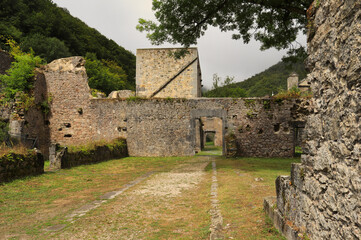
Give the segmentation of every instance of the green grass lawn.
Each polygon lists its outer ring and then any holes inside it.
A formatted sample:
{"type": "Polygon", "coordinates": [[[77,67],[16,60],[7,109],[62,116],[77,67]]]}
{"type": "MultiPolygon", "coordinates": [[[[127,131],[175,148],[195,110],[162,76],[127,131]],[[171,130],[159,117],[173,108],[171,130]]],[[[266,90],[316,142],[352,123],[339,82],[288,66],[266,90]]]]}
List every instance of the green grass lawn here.
{"type": "Polygon", "coordinates": [[[167,171],[178,164],[186,162],[191,158],[187,157],[153,158],[135,158],[129,157],[121,159],[109,161],[91,165],[85,165],[69,169],[63,169],[56,172],[45,172],[45,174],[39,176],[29,177],[0,185],[0,239],[4,238],[3,234],[9,235],[21,232],[31,234],[37,234],[40,229],[61,218],[72,210],[78,208],[86,203],[97,199],[103,194],[120,188],[127,183],[144,174],[151,171],[167,171]]]}
{"type": "MultiPolygon", "coordinates": [[[[187,157],[149,158],[131,157],[94,164],[81,166],[70,169],[63,169],[56,172],[47,172],[42,175],[18,180],[0,185],[0,239],[47,239],[47,234],[42,230],[47,226],[63,223],[64,217],[75,209],[99,198],[102,194],[119,189],[129,182],[150,171],[165,172],[183,164],[196,161],[204,156],[187,157]]],[[[236,239],[283,239],[267,221],[263,212],[263,198],[268,196],[275,195],[275,178],[280,175],[289,175],[292,162],[299,162],[299,159],[269,158],[225,158],[221,156],[209,156],[216,159],[217,165],[219,189],[218,194],[225,227],[224,233],[226,237],[236,239]],[[255,181],[255,178],[262,178],[262,181],[255,181]]],[[[161,201],[155,202],[143,199],[138,199],[129,203],[133,208],[133,214],[125,212],[124,218],[128,216],[131,221],[128,225],[109,224],[109,230],[106,226],[105,231],[121,231],[123,227],[138,229],[145,229],[152,238],[147,239],[207,239],[209,232],[210,185],[212,177],[211,165],[207,165],[204,178],[193,190],[186,191],[178,198],[166,204],[161,201]],[[156,211],[152,208],[156,209],[157,218],[150,220],[148,211],[156,211]],[[174,230],[175,225],[178,230],[174,230]]],[[[64,234],[72,234],[88,227],[87,217],[104,227],[104,221],[108,221],[104,214],[112,214],[114,202],[122,203],[123,196],[121,195],[103,206],[89,213],[73,226],[65,229],[64,234]]],[[[221,153],[221,149],[207,146],[208,153],[216,152],[221,153]]]]}

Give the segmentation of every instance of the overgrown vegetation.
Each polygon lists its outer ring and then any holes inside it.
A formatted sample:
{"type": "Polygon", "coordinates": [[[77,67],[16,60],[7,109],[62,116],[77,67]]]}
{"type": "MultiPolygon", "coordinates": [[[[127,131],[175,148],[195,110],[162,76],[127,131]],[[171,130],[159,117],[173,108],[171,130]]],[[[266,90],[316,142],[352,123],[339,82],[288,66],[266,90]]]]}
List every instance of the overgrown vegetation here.
{"type": "Polygon", "coordinates": [[[8,39],[7,43],[9,47],[11,56],[14,58],[14,62],[12,62],[11,67],[6,73],[8,74],[0,75],[0,79],[2,86],[2,93],[4,96],[4,101],[9,101],[13,99],[17,93],[24,92],[28,92],[32,88],[34,73],[35,68],[40,66],[44,62],[39,56],[35,56],[33,52],[28,53],[24,53],[16,43],[14,40],[8,39]]]}
{"type": "Polygon", "coordinates": [[[130,102],[138,103],[145,99],[145,98],[137,96],[131,96],[126,99],[127,103],[132,103],[130,102]]]}
{"type": "Polygon", "coordinates": [[[284,100],[295,98],[311,98],[312,96],[312,92],[306,91],[307,92],[302,92],[299,88],[295,87],[294,87],[289,90],[280,90],[279,93],[272,97],[277,101],[284,100]]]}
{"type": "MultiPolygon", "coordinates": [[[[98,60],[95,53],[87,53],[85,58],[86,60],[85,66],[87,73],[88,77],[88,81],[90,88],[99,90],[107,95],[113,91],[118,90],[125,89],[127,84],[127,76],[124,70],[113,61],[107,60],[98,60]]],[[[128,84],[128,88],[132,87],[128,84]]]]}
{"type": "Polygon", "coordinates": [[[2,142],[0,146],[0,157],[7,155],[11,158],[11,154],[18,154],[25,155],[30,153],[33,154],[34,152],[35,151],[31,150],[23,145],[21,144],[17,144],[10,147],[8,146],[3,142],[2,142]]]}
{"type": "Polygon", "coordinates": [[[258,74],[241,82],[237,82],[229,81],[225,84],[213,84],[213,89],[203,94],[203,96],[208,97],[234,97],[232,96],[241,97],[262,97],[267,95],[270,96],[279,92],[283,89],[287,89],[287,79],[291,73],[296,72],[299,76],[300,80],[306,77],[307,72],[306,71],[303,62],[299,61],[290,65],[282,62],[278,63],[258,74]],[[235,91],[238,94],[234,94],[235,91]]]}
{"type": "Polygon", "coordinates": [[[102,146],[106,146],[110,149],[111,149],[116,146],[125,146],[125,140],[121,138],[120,138],[110,141],[102,140],[98,141],[94,141],[90,142],[87,144],[75,146],[68,146],[68,152],[71,153],[78,152],[82,152],[87,154],[91,152],[90,151],[94,150],[98,147],[102,146]]]}
{"type": "MultiPolygon", "coordinates": [[[[135,89],[135,56],[113,41],[107,38],[96,30],[89,27],[79,19],[70,15],[67,9],[58,7],[50,0],[2,0],[0,3],[0,33],[7,38],[12,38],[19,43],[23,51],[30,51],[32,48],[35,54],[44,58],[49,62],[57,58],[73,56],[85,56],[88,52],[95,54],[98,59],[103,62],[111,61],[111,64],[106,63],[105,66],[118,71],[119,67],[125,73],[121,80],[125,83],[122,87],[126,87],[131,89],[135,89]]],[[[0,40],[0,48],[9,50],[5,40],[0,40]]],[[[110,90],[100,88],[98,89],[106,92],[110,90]]]]}

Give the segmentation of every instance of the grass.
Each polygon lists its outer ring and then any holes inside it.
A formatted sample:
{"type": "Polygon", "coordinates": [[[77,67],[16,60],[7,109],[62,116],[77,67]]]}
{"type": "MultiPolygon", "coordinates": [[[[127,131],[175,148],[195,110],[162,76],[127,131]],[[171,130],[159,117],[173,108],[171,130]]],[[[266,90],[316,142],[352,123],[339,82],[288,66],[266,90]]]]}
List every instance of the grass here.
{"type": "Polygon", "coordinates": [[[6,155],[10,153],[20,154],[25,155],[29,153],[29,149],[26,147],[20,144],[14,145],[16,146],[10,147],[6,146],[5,143],[2,143],[0,147],[0,157],[6,155]]]}
{"type": "Polygon", "coordinates": [[[211,142],[206,142],[204,149],[196,154],[198,156],[221,156],[222,154],[222,147],[213,146],[215,145],[211,142]]]}
{"type": "Polygon", "coordinates": [[[72,210],[96,199],[103,194],[120,188],[129,182],[149,171],[167,171],[176,165],[186,161],[190,158],[183,157],[163,158],[134,158],[131,157],[122,159],[109,161],[97,164],[80,166],[70,169],[64,169],[57,172],[48,172],[39,176],[26,178],[7,183],[0,186],[0,239],[6,238],[2,234],[10,235],[14,234],[27,233],[31,235],[38,234],[41,228],[52,223],[56,223],[72,210]]]}
{"type": "MultiPolygon", "coordinates": [[[[184,190],[180,196],[172,198],[159,198],[148,196],[135,196],[130,193],[139,186],[134,187],[98,208],[88,213],[73,224],[64,222],[65,216],[80,207],[99,198],[104,193],[116,190],[138,177],[150,171],[167,172],[176,167],[192,162],[215,158],[217,163],[218,197],[224,221],[224,232],[225,238],[242,239],[283,239],[265,216],[263,212],[263,199],[268,196],[275,195],[274,181],[278,175],[289,175],[292,161],[297,163],[300,159],[266,158],[225,158],[221,156],[197,156],[190,157],[146,158],[132,157],[62,170],[55,172],[47,172],[42,175],[23,179],[0,185],[0,239],[22,238],[31,239],[49,239],[50,234],[52,239],[65,239],[77,237],[77,239],[96,239],[102,236],[114,236],[123,239],[208,239],[210,222],[210,191],[212,180],[212,169],[210,164],[206,167],[204,175],[201,181],[195,184],[193,188],[184,190]],[[59,232],[49,233],[42,231],[45,227],[66,223],[66,228],[59,232]],[[254,178],[263,178],[258,183],[254,178]]],[[[205,152],[217,151],[221,153],[220,149],[208,145],[205,152]]]]}
{"type": "Polygon", "coordinates": [[[224,225],[229,227],[224,231],[226,238],[232,237],[234,239],[285,239],[277,231],[266,217],[263,211],[263,199],[268,196],[276,195],[274,182],[277,176],[282,175],[288,175],[290,171],[291,162],[298,162],[298,159],[266,158],[240,158],[228,159],[219,157],[217,162],[219,190],[218,194],[222,213],[225,220],[224,225]],[[262,181],[256,181],[256,178],[262,178],[262,181]]]}

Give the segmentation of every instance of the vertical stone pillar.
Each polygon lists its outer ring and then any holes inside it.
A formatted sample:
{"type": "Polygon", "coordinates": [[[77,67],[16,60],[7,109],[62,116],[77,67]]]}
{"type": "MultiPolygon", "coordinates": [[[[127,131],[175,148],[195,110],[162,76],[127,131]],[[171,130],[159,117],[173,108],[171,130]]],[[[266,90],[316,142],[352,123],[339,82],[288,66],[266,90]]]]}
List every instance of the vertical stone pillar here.
{"type": "Polygon", "coordinates": [[[49,148],[49,153],[50,169],[54,170],[55,171],[61,169],[61,157],[60,159],[57,155],[57,144],[52,143],[49,148]]]}
{"type": "Polygon", "coordinates": [[[288,77],[287,82],[287,90],[289,90],[293,88],[294,87],[298,87],[299,78],[298,74],[294,73],[293,73],[288,77]]]}

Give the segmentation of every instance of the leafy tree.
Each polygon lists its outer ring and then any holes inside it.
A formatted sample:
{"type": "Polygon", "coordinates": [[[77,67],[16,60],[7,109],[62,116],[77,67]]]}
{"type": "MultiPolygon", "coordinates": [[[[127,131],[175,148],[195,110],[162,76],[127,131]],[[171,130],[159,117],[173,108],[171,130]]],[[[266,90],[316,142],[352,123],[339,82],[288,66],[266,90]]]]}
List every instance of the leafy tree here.
{"type": "MultiPolygon", "coordinates": [[[[186,47],[197,43],[197,39],[203,35],[209,26],[219,27],[223,31],[235,31],[232,37],[234,39],[242,39],[246,44],[253,37],[262,43],[261,50],[273,47],[277,49],[283,49],[290,48],[295,40],[297,35],[300,31],[304,33],[306,32],[307,21],[306,12],[313,0],[300,0],[296,1],[284,0],[179,0],[175,1],[167,0],[153,0],[153,9],[155,12],[155,16],[159,23],[142,19],[139,19],[138,30],[148,32],[147,36],[153,44],[157,45],[167,42],[174,44],[180,44],[186,47]]],[[[292,47],[289,53],[297,53],[292,47]]]]}
{"type": "Polygon", "coordinates": [[[45,36],[38,33],[35,34],[31,35],[24,38],[21,45],[25,52],[26,51],[30,51],[30,49],[33,49],[36,54],[43,58],[48,62],[50,62],[53,60],[60,58],[72,56],[67,46],[62,41],[57,38],[53,37],[45,37],[45,36]]]}
{"type": "MultiPolygon", "coordinates": [[[[124,70],[127,76],[126,83],[126,87],[135,88],[135,56],[131,52],[126,50],[115,42],[107,38],[96,30],[88,26],[78,18],[71,16],[67,10],[59,7],[50,0],[0,0],[0,35],[4,35],[8,38],[9,36],[16,40],[23,48],[24,52],[31,48],[34,49],[35,53],[45,57],[49,62],[55,58],[66,57],[70,55],[85,56],[87,52],[92,52],[96,54],[99,59],[104,59],[112,61],[124,70]],[[41,36],[37,39],[36,40],[36,36],[41,36]]],[[[0,47],[6,49],[6,41],[0,40],[0,47]]]]}
{"type": "Polygon", "coordinates": [[[11,49],[10,53],[13,57],[15,61],[12,64],[10,68],[5,75],[0,75],[0,80],[2,84],[3,90],[5,96],[5,100],[9,100],[14,98],[15,94],[19,92],[29,91],[32,87],[32,80],[34,75],[34,71],[35,67],[39,67],[44,61],[38,56],[34,56],[34,52],[26,53],[22,52],[19,46],[12,40],[8,40],[8,45],[9,43],[11,49]]]}
{"type": "Polygon", "coordinates": [[[234,80],[234,77],[227,76],[223,82],[221,78],[216,74],[214,74],[213,77],[213,86],[212,90],[204,93],[203,94],[204,97],[230,97],[235,98],[246,97],[247,95],[245,90],[239,87],[232,88],[226,87],[232,84],[234,80]]]}
{"type": "Polygon", "coordinates": [[[119,90],[124,89],[127,76],[125,73],[125,71],[114,62],[110,61],[99,61],[94,53],[87,53],[85,57],[86,61],[85,65],[88,77],[89,84],[90,88],[96,89],[101,91],[107,94],[114,90],[119,90]]]}

